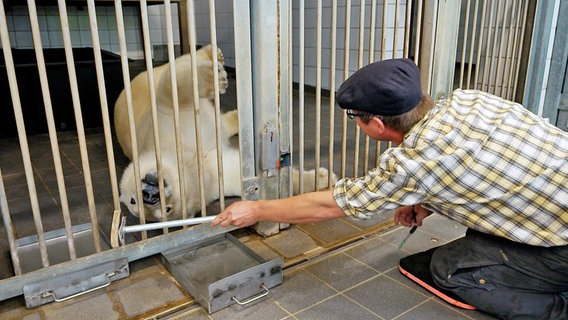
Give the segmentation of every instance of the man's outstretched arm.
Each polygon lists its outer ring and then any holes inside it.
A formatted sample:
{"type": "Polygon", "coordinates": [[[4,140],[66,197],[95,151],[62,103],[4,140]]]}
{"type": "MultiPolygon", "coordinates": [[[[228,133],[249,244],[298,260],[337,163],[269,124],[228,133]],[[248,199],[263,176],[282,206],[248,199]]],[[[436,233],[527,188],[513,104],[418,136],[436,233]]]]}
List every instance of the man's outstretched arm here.
{"type": "Polygon", "coordinates": [[[321,191],[306,193],[291,197],[282,199],[249,201],[239,201],[232,204],[219,214],[211,223],[212,226],[220,225],[224,227],[231,225],[240,227],[244,227],[252,225],[260,221],[266,221],[297,224],[298,223],[310,223],[344,217],[345,213],[338,207],[334,199],[332,190],[321,191]]]}

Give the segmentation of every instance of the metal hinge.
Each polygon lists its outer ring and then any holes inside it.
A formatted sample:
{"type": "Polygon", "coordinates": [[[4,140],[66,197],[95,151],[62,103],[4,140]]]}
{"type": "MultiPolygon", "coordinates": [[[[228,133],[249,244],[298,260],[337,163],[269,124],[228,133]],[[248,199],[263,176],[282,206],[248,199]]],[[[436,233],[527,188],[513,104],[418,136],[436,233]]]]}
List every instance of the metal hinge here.
{"type": "Polygon", "coordinates": [[[27,307],[31,308],[52,302],[60,302],[68,300],[108,286],[113,281],[127,277],[129,274],[128,258],[122,258],[117,260],[107,262],[85,269],[55,278],[45,280],[24,286],[23,291],[27,307]]]}

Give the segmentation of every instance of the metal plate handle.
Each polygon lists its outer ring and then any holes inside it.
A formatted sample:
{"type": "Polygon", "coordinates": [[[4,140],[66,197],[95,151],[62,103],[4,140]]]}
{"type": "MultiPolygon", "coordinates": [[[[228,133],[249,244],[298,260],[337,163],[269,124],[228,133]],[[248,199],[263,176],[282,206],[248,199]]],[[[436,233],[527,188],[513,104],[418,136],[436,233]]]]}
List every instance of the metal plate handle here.
{"type": "Polygon", "coordinates": [[[268,295],[269,293],[269,289],[264,286],[264,284],[261,284],[261,288],[265,289],[264,290],[264,292],[262,292],[255,296],[253,296],[250,298],[244,301],[239,301],[234,295],[231,299],[240,305],[245,305],[251,303],[268,295]]]}
{"type": "Polygon", "coordinates": [[[91,266],[75,272],[71,272],[52,278],[28,284],[23,287],[23,291],[26,303],[26,307],[31,308],[55,301],[59,302],[68,300],[109,286],[110,282],[125,278],[129,275],[129,270],[127,257],[118,259],[91,266]]]}
{"type": "Polygon", "coordinates": [[[42,298],[47,298],[48,296],[52,296],[55,302],[61,302],[80,296],[109,286],[112,282],[110,278],[116,275],[116,272],[106,273],[106,283],[104,283],[100,285],[84,291],[64,297],[60,298],[57,297],[54,291],[49,291],[45,292],[42,294],[42,298]]]}

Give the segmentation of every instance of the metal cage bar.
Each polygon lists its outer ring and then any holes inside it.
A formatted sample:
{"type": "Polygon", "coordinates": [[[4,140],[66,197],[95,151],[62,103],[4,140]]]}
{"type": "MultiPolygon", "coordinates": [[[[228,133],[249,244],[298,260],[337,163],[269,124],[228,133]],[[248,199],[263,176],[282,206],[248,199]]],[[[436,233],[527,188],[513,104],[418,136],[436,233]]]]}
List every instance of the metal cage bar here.
{"type": "MultiPolygon", "coordinates": [[[[336,70],[336,53],[337,43],[336,39],[337,33],[337,0],[332,0],[331,7],[331,25],[330,62],[330,75],[329,82],[330,86],[329,95],[329,130],[328,169],[329,172],[333,172],[334,164],[334,144],[335,122],[335,92],[336,70]]],[[[332,188],[332,175],[328,174],[328,187],[332,188]]]]}
{"type": "MultiPolygon", "coordinates": [[[[158,179],[158,186],[160,194],[160,203],[162,215],[162,220],[166,219],[165,210],[165,203],[163,173],[163,165],[162,160],[160,138],[158,120],[157,110],[156,93],[152,59],[147,58],[145,59],[146,65],[146,70],[148,77],[148,82],[150,98],[150,109],[152,121],[152,130],[158,179]]],[[[142,0],[140,3],[143,40],[144,44],[144,52],[146,57],[151,57],[149,27],[147,5],[146,1],[142,0]]],[[[163,232],[167,232],[166,228],[163,232]]]]}
{"type": "MultiPolygon", "coordinates": [[[[81,159],[89,211],[91,224],[94,229],[98,231],[98,219],[97,219],[90,165],[89,164],[89,157],[88,153],[80,101],[79,96],[79,92],[71,41],[68,17],[65,1],[58,0],[59,13],[61,22],[64,45],[71,90],[72,99],[75,116],[81,159]]],[[[98,232],[94,232],[93,235],[96,252],[101,252],[101,247],[100,236],[98,232]]],[[[69,224],[71,227],[71,221],[69,216],[69,224]]]]}
{"type": "Polygon", "coordinates": [[[41,39],[38,18],[34,0],[28,0],[28,7],[33,40],[40,80],[46,116],[53,159],[61,205],[62,212],[70,257],[72,259],[77,258],[69,210],[69,205],[63,172],[60,152],[59,147],[51,98],[48,81],[45,61],[43,52],[43,48],[41,39]]]}
{"type": "MultiPolygon", "coordinates": [[[[315,72],[316,82],[315,123],[315,153],[314,157],[315,161],[314,167],[319,169],[321,161],[321,153],[320,149],[321,143],[321,120],[322,76],[322,59],[321,55],[322,47],[322,0],[317,0],[316,7],[316,65],[315,72]]],[[[314,176],[314,185],[317,186],[319,178],[316,173],[314,176]]]]}
{"type": "MultiPolygon", "coordinates": [[[[305,8],[305,4],[304,0],[299,0],[299,30],[298,39],[299,43],[298,68],[298,75],[299,79],[298,88],[299,86],[298,95],[298,117],[299,121],[298,130],[298,145],[299,161],[298,168],[299,172],[303,172],[305,165],[305,120],[305,91],[303,90],[305,85],[305,8]]],[[[298,178],[299,182],[299,192],[304,193],[304,177],[300,174],[298,178]]]]}
{"type": "MultiPolygon", "coordinates": [[[[49,261],[43,225],[41,219],[41,215],[39,202],[34,177],[29,149],[29,145],[26,132],[21,103],[19,99],[20,95],[17,83],[14,61],[11,50],[3,50],[6,66],[10,89],[18,135],[26,179],[27,184],[30,197],[31,208],[37,236],[41,260],[43,267],[49,266],[49,261]]],[[[0,0],[0,34],[3,48],[11,48],[3,2],[4,1],[0,0]]]]}
{"type": "Polygon", "coordinates": [[[7,235],[7,239],[9,244],[10,250],[10,257],[11,257],[15,275],[19,275],[22,274],[22,270],[19,257],[17,253],[17,247],[15,237],[15,232],[8,206],[7,198],[1,169],[0,167],[0,210],[2,214],[3,223],[6,229],[7,235]]]}

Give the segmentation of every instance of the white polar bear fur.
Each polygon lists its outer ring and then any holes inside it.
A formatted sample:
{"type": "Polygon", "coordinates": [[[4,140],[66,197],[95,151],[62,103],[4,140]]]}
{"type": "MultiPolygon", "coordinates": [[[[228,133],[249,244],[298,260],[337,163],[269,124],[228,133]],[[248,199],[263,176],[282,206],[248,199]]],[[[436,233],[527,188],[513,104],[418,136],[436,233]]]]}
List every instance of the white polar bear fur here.
{"type": "MultiPolygon", "coordinates": [[[[160,142],[160,147],[162,154],[162,171],[165,187],[166,213],[168,220],[182,218],[182,212],[173,117],[173,103],[171,97],[171,85],[169,64],[154,68],[160,142]]],[[[192,217],[201,210],[201,200],[198,175],[191,66],[190,55],[184,55],[175,60],[179,101],[180,123],[183,151],[184,182],[187,217],[192,217]]],[[[196,52],[198,71],[200,123],[202,141],[204,182],[205,186],[205,203],[209,204],[219,198],[216,133],[215,124],[215,110],[212,101],[214,91],[211,46],[206,46],[196,52]]],[[[139,155],[140,171],[143,187],[149,185],[144,181],[147,174],[156,175],[157,170],[152,129],[150,99],[147,73],[143,72],[132,80],[131,85],[139,155]]],[[[237,109],[221,115],[221,143],[223,152],[224,196],[241,196],[241,184],[240,169],[240,159],[239,150],[231,146],[230,138],[238,133],[238,120],[237,109]]],[[[125,95],[123,90],[115,105],[115,128],[118,140],[126,156],[131,159],[132,153],[125,95]]],[[[134,168],[132,162],[124,171],[120,184],[120,199],[134,216],[138,216],[139,207],[137,201],[134,168]]],[[[145,217],[149,220],[162,220],[161,206],[159,201],[153,204],[144,203],[145,217]]],[[[227,75],[222,65],[223,57],[219,49],[219,93],[224,93],[227,87],[227,75]]],[[[304,191],[313,191],[315,170],[304,171],[304,191]]],[[[319,189],[327,188],[328,171],[323,168],[318,169],[319,189]]],[[[299,171],[293,169],[293,190],[296,195],[299,190],[299,171]]],[[[333,173],[333,183],[338,179],[333,173]]]]}
{"type": "MultiPolygon", "coordinates": [[[[148,82],[148,73],[144,71],[131,80],[132,104],[139,154],[154,148],[152,128],[150,89],[148,82]]],[[[156,93],[161,149],[166,150],[175,150],[175,139],[172,139],[174,133],[173,120],[173,103],[171,95],[170,64],[166,64],[153,68],[154,86],[156,93]]],[[[215,137],[215,127],[210,125],[214,122],[214,108],[211,100],[214,96],[212,59],[211,54],[211,46],[209,45],[196,51],[198,73],[198,82],[201,123],[207,125],[205,129],[202,125],[202,137],[215,137]]],[[[187,137],[184,142],[195,144],[195,127],[193,119],[193,90],[190,55],[186,54],[175,60],[178,97],[180,116],[180,125],[182,132],[182,137],[187,137]]],[[[117,139],[125,155],[132,161],[132,148],[125,90],[123,90],[115,103],[114,114],[114,121],[117,139]]],[[[219,50],[219,77],[219,89],[221,94],[225,92],[228,85],[227,75],[222,65],[223,57],[219,50]]],[[[238,122],[236,127],[227,128],[231,135],[238,131],[238,122]]],[[[213,139],[205,139],[206,142],[213,139]]]]}

